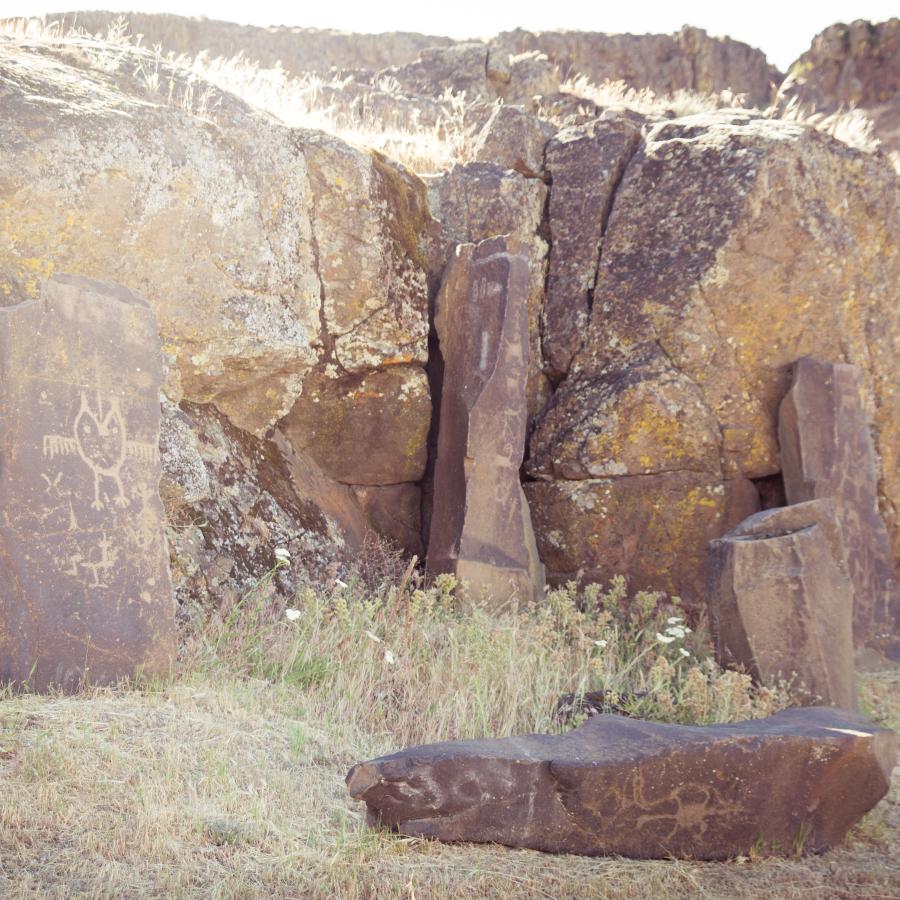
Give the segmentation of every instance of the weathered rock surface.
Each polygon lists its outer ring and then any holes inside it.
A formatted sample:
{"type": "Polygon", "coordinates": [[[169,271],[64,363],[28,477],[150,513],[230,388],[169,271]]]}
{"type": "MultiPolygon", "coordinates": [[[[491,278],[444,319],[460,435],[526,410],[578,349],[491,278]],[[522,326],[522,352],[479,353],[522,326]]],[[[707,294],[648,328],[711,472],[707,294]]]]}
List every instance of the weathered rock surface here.
{"type": "Polygon", "coordinates": [[[514,597],[527,603],[540,594],[544,583],[527,504],[519,479],[527,428],[525,379],[528,368],[528,305],[529,279],[527,251],[515,239],[502,237],[458,247],[438,296],[435,321],[444,367],[433,504],[428,551],[428,568],[431,573],[450,572],[469,583],[472,598],[501,606],[514,597]]]}
{"type": "Polygon", "coordinates": [[[847,567],[855,594],[853,626],[855,640],[900,654],[900,584],[893,570],[888,533],[878,510],[876,459],[865,408],[863,372],[856,366],[829,363],[807,357],[795,363],[792,384],[779,409],[779,436],[785,492],[789,504],[831,497],[843,536],[847,567]]]}
{"type": "Polygon", "coordinates": [[[106,684],[137,674],[166,674],[174,655],[174,605],[169,575],[163,510],[159,495],[159,390],[164,376],[156,321],[147,301],[118,286],[62,274],[46,283],[41,298],[0,309],[0,681],[41,691],[54,687],[73,691],[83,683],[106,684]]]}
{"type": "MultiPolygon", "coordinates": [[[[327,72],[332,69],[365,69],[376,70],[413,61],[423,49],[453,44],[452,40],[446,37],[405,32],[365,34],[325,29],[278,26],[260,27],[198,17],[132,12],[125,15],[132,34],[142,34],[145,46],[161,45],[165,50],[193,55],[206,50],[211,57],[234,57],[240,54],[267,67],[281,66],[289,73],[299,75],[308,72],[327,72]]],[[[78,26],[92,34],[104,34],[122,16],[121,12],[79,11],[71,13],[46,16],[48,22],[60,21],[64,27],[78,26]]]]}
{"type": "Polygon", "coordinates": [[[853,643],[853,586],[847,573],[840,525],[832,501],[818,500],[756,513],[720,539],[712,542],[707,601],[717,645],[717,656],[723,665],[741,664],[762,682],[793,680],[815,700],[851,709],[857,708],[853,643]]]}
{"type": "Polygon", "coordinates": [[[808,354],[861,366],[867,394],[874,399],[875,446],[882,460],[881,509],[896,540],[900,493],[900,378],[896,350],[900,342],[900,209],[897,179],[885,161],[855,151],[805,126],[740,113],[689,116],[654,128],[625,169],[603,238],[590,321],[579,351],[532,436],[527,471],[537,482],[527,486],[541,552],[553,579],[578,570],[604,571],[607,561],[628,557],[633,588],[652,588],[669,583],[691,605],[700,603],[706,544],[755,510],[747,481],[778,474],[777,408],[789,385],[791,363],[808,354]],[[624,510],[606,496],[626,495],[628,515],[617,523],[624,510]],[[651,522],[654,541],[645,541],[637,522],[651,522]],[[693,573],[681,560],[700,561],[693,573]]]}
{"type": "Polygon", "coordinates": [[[543,372],[541,344],[541,311],[544,299],[548,245],[541,232],[547,189],[541,180],[526,177],[498,163],[471,163],[466,165],[455,165],[445,174],[429,179],[428,193],[431,213],[441,224],[446,258],[450,258],[457,244],[483,241],[499,235],[509,235],[519,241],[527,254],[529,275],[528,314],[529,357],[526,390],[529,415],[534,416],[544,407],[549,395],[549,384],[543,372]]]}
{"type": "Polygon", "coordinates": [[[367,803],[370,822],[396,828],[404,833],[448,841],[494,842],[546,851],[645,858],[666,857],[726,859],[751,852],[787,855],[800,851],[820,852],[839,843],[852,826],[887,793],[896,756],[896,735],[849,711],[819,707],[789,710],[764,720],[700,727],[660,724],[607,715],[594,716],[571,733],[440,743],[411,748],[355,766],[346,777],[351,796],[367,803]]]}
{"type": "Polygon", "coordinates": [[[475,140],[474,159],[479,162],[496,164],[508,169],[512,169],[529,178],[543,178],[545,147],[557,130],[553,124],[519,107],[501,103],[494,106],[490,116],[475,140]]]}
{"type": "MultiPolygon", "coordinates": [[[[349,484],[413,483],[420,476],[430,411],[425,371],[429,327],[426,243],[433,228],[423,182],[380,155],[357,150],[328,135],[280,126],[229,95],[214,95],[215,123],[182,108],[183,73],[163,66],[160,77],[173,78],[173,103],[123,73],[153,57],[131,47],[116,48],[130,58],[113,74],[79,55],[80,49],[5,39],[0,47],[0,305],[37,297],[42,279],[63,267],[121,283],[144,293],[156,313],[171,370],[164,389],[169,399],[187,404],[183,429],[195,428],[193,466],[216,484],[224,446],[270,447],[264,436],[287,415],[294,450],[309,454],[318,496],[338,497],[348,547],[371,524],[348,489],[326,484],[330,477],[349,484]],[[329,416],[304,420],[316,428],[307,435],[291,411],[296,401],[308,405],[316,394],[340,400],[331,411],[347,434],[367,441],[346,457],[348,441],[327,444],[329,416]],[[373,410],[396,409],[401,430],[371,428],[373,410]],[[222,437],[220,422],[205,411],[199,420],[189,411],[213,405],[241,432],[222,437]],[[377,385],[361,402],[348,402],[348,383],[377,385]],[[207,423],[217,437],[206,440],[207,423]]],[[[293,498],[265,519],[272,535],[290,533],[290,521],[316,545],[307,554],[334,561],[322,542],[334,532],[330,500],[320,516],[310,512],[306,475],[279,489],[293,498]]],[[[235,539],[234,557],[245,557],[243,543],[257,544],[249,486],[240,518],[224,524],[232,512],[219,511],[224,523],[209,540],[222,546],[235,539]]],[[[248,449],[237,469],[255,485],[253,454],[248,449]]],[[[271,559],[271,547],[260,547],[259,558],[271,559]]],[[[235,577],[229,589],[239,590],[243,577],[235,577]]]]}
{"type": "Polygon", "coordinates": [[[606,121],[597,119],[586,125],[567,128],[558,133],[547,146],[545,164],[551,185],[548,212],[551,247],[543,315],[543,350],[546,368],[557,379],[567,372],[573,356],[579,347],[589,320],[603,236],[615,191],[624,173],[625,167],[640,143],[640,129],[626,120],[606,121]]]}
{"type": "Polygon", "coordinates": [[[854,108],[864,111],[874,124],[875,134],[887,149],[900,151],[900,18],[879,23],[857,20],[848,25],[841,23],[834,24],[815,37],[809,49],[791,67],[779,90],[779,104],[795,100],[806,107],[825,112],[834,112],[840,109],[854,108]]]}
{"type": "Polygon", "coordinates": [[[291,567],[278,570],[277,585],[290,597],[304,578],[320,582],[345,572],[346,565],[362,547],[368,523],[349,487],[332,482],[308,456],[298,455],[276,430],[273,440],[260,439],[237,428],[213,406],[182,402],[180,406],[164,401],[160,444],[164,474],[161,490],[166,509],[173,582],[179,604],[226,605],[238,601],[274,563],[274,548],[283,547],[291,554],[291,567]]]}
{"type": "Polygon", "coordinates": [[[657,93],[671,93],[678,90],[717,92],[727,90],[746,95],[752,105],[767,106],[782,78],[777,70],[769,64],[761,51],[729,38],[710,37],[704,30],[685,26],[680,32],[670,35],[649,34],[641,35],[573,31],[529,32],[522,29],[501,33],[492,42],[512,53],[540,51],[559,67],[564,77],[581,74],[598,84],[607,80],[622,81],[635,89],[648,88],[657,93]]]}

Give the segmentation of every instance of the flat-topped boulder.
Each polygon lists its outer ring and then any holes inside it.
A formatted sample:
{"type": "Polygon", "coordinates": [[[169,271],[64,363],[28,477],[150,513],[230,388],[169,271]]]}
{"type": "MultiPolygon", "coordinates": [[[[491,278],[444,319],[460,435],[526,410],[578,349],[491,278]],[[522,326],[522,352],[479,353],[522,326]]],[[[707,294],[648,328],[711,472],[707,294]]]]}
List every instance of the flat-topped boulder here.
{"type": "Polygon", "coordinates": [[[104,684],[137,674],[167,674],[174,654],[174,610],[159,484],[160,387],[163,377],[157,321],[147,301],[122,287],[62,274],[47,282],[41,299],[0,308],[0,682],[41,691],[53,686],[71,691],[85,683],[104,684]]]}
{"type": "Polygon", "coordinates": [[[356,765],[346,777],[351,796],[367,802],[369,823],[392,827],[406,834],[452,841],[492,842],[553,852],[656,858],[726,859],[756,851],[773,855],[823,851],[839,843],[850,828],[887,793],[896,755],[896,735],[851,712],[821,707],[788,710],[766,719],[700,727],[661,724],[608,715],[594,716],[577,729],[560,735],[529,735],[493,740],[473,740],[423,745],[356,765]]]}
{"type": "Polygon", "coordinates": [[[723,665],[741,664],[762,682],[796,679],[796,687],[825,703],[855,709],[857,704],[853,658],[853,587],[847,572],[841,530],[832,501],[817,500],[753,514],[722,538],[711,542],[707,601],[717,644],[717,656],[723,665]]]}

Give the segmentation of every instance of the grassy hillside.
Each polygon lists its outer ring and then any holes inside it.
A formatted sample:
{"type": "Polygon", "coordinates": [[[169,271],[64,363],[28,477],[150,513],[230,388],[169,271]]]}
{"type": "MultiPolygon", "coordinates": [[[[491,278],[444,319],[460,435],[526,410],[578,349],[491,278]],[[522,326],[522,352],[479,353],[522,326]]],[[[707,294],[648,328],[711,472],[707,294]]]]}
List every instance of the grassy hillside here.
{"type": "MultiPolygon", "coordinates": [[[[474,845],[446,846],[369,830],[362,809],[346,792],[343,779],[352,763],[414,742],[572,727],[554,711],[562,691],[604,690],[610,708],[673,721],[725,721],[768,714],[791,700],[789,687],[754,689],[745,676],[720,671],[710,658],[704,629],[686,630],[676,605],[661,595],[640,594],[622,614],[623,584],[576,598],[572,591],[554,591],[544,609],[492,618],[465,605],[449,579],[426,591],[411,571],[391,570],[390,559],[350,584],[303,592],[287,606],[273,590],[277,569],[231,610],[184,617],[179,672],[170,682],[90,691],[78,697],[5,696],[0,706],[0,895],[7,897],[459,897],[889,897],[900,892],[897,786],[844,845],[824,856],[789,860],[742,858],[728,864],[576,858],[474,845]]],[[[864,709],[896,727],[900,719],[900,683],[895,672],[863,675],[864,709]]]]}

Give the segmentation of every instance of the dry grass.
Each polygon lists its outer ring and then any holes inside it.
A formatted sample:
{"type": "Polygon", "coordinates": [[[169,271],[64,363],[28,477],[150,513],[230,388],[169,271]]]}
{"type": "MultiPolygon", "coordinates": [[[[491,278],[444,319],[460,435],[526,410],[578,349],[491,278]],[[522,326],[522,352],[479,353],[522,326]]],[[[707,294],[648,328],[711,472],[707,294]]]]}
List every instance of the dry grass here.
{"type": "MultiPolygon", "coordinates": [[[[428,591],[413,576],[400,591],[395,577],[370,590],[357,583],[300,595],[289,609],[276,594],[277,574],[237,606],[184,621],[180,676],[170,683],[87,692],[79,697],[6,696],[0,703],[0,895],[6,897],[462,897],[889,897],[899,892],[896,788],[845,846],[822,857],[718,864],[565,857],[487,846],[434,844],[369,830],[342,783],[352,763],[415,741],[563,727],[552,716],[558,691],[602,687],[625,694],[644,688],[653,698],[631,700],[656,718],[707,719],[766,713],[787,699],[780,691],[761,692],[705,663],[705,636],[694,632],[661,644],[674,610],[662,596],[639,595],[624,614],[620,586],[579,599],[589,607],[579,610],[570,591],[555,592],[541,611],[490,617],[478,610],[462,611],[447,580],[428,591]]],[[[895,725],[900,715],[900,687],[895,674],[865,677],[866,702],[895,725]]]]}

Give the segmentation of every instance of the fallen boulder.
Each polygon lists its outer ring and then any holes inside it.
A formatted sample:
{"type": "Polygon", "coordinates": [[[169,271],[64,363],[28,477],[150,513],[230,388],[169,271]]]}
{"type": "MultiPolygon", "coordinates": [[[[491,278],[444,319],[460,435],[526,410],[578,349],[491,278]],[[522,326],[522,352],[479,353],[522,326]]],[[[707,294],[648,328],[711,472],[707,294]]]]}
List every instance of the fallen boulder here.
{"type": "Polygon", "coordinates": [[[802,688],[822,702],[855,709],[857,705],[853,659],[853,587],[847,573],[840,527],[831,501],[819,500],[755,513],[721,539],[711,542],[707,601],[717,645],[717,656],[722,665],[742,664],[760,681],[788,680],[795,674],[802,688]]]}
{"type": "Polygon", "coordinates": [[[857,644],[869,643],[880,649],[900,653],[900,590],[893,572],[889,535],[878,509],[877,459],[863,402],[864,380],[862,371],[856,366],[803,358],[794,365],[792,386],[780,406],[778,426],[785,494],[789,503],[832,497],[843,535],[847,567],[855,591],[854,634],[857,644]]]}
{"type": "Polygon", "coordinates": [[[560,735],[527,735],[494,740],[472,740],[424,745],[356,765],[346,777],[351,796],[366,801],[369,822],[395,828],[403,833],[449,841],[493,842],[553,852],[656,858],[727,859],[754,851],[774,855],[822,851],[837,844],[855,822],[887,793],[896,756],[896,736],[855,713],[829,708],[790,709],[764,720],[698,727],[654,723],[608,715],[594,716],[577,729],[560,735]]]}

